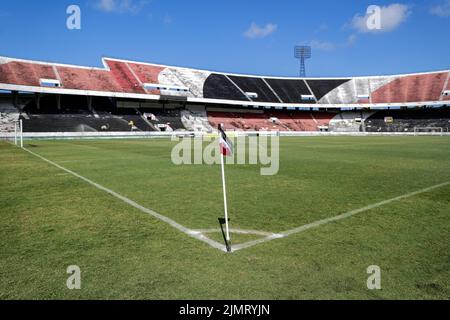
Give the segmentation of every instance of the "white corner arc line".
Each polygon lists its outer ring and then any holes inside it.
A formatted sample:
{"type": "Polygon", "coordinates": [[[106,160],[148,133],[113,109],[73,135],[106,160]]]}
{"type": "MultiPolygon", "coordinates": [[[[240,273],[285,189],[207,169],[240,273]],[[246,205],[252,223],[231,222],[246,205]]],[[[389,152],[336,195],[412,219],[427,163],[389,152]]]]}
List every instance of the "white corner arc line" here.
{"type": "Polygon", "coordinates": [[[72,175],[105,192],[111,195],[133,207],[139,210],[152,216],[157,219],[166,223],[189,236],[205,243],[216,249],[226,252],[226,246],[208,238],[201,233],[197,231],[189,229],[173,220],[141,205],[132,200],[121,195],[116,192],[109,189],[64,167],[48,159],[25,148],[22,149],[27,152],[56,167],[72,175]]]}
{"type": "MultiPolygon", "coordinates": [[[[269,236],[273,236],[275,234],[271,232],[260,231],[256,230],[246,230],[230,228],[231,229],[229,229],[231,233],[249,235],[269,236]]],[[[221,231],[221,229],[200,229],[196,230],[193,230],[204,234],[213,233],[220,233],[221,231]]]]}
{"type": "Polygon", "coordinates": [[[450,185],[450,181],[449,181],[419,190],[386,200],[370,205],[357,209],[349,211],[345,213],[332,217],[320,220],[289,230],[282,232],[278,235],[273,235],[263,238],[237,245],[233,246],[233,251],[236,251],[254,246],[258,244],[270,241],[275,239],[287,237],[294,234],[300,233],[307,230],[318,227],[325,224],[338,221],[344,219],[348,218],[363,212],[368,211],[386,205],[390,203],[408,198],[434,190],[443,187],[450,185]]]}

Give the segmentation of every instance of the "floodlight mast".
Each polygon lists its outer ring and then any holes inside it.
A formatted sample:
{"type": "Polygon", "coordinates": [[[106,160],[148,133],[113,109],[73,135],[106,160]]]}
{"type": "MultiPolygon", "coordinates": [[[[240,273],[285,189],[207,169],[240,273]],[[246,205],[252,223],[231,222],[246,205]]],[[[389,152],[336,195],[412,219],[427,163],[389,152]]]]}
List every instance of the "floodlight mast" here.
{"type": "Polygon", "coordinates": [[[295,46],[294,49],[294,56],[295,58],[300,60],[300,69],[299,76],[302,77],[306,77],[306,72],[305,61],[306,59],[310,59],[312,55],[310,46],[295,46]]]}

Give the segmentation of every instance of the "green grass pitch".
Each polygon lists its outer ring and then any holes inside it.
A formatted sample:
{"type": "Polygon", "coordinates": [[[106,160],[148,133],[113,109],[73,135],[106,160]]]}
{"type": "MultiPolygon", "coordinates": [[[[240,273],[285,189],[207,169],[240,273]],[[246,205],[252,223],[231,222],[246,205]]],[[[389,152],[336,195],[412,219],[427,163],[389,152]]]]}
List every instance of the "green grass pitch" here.
{"type": "MultiPolygon", "coordinates": [[[[386,204],[350,217],[295,234],[227,254],[189,236],[76,177],[9,143],[0,142],[0,299],[328,299],[450,299],[450,184],[386,204]],[[79,265],[82,272],[82,290],[69,290],[66,286],[68,265],[79,265]],[[368,290],[366,270],[369,265],[380,265],[382,290],[368,290]]],[[[277,233],[450,181],[450,139],[445,137],[298,137],[280,139],[280,170],[277,176],[260,176],[260,166],[244,165],[227,165],[226,170],[231,228],[277,233]]],[[[220,166],[194,165],[174,166],[170,158],[173,142],[166,140],[99,140],[37,141],[25,141],[25,148],[167,217],[190,229],[218,229],[217,218],[223,215],[220,166]]],[[[257,239],[262,236],[232,233],[233,243],[238,244],[257,239]]],[[[210,233],[209,238],[221,242],[220,233],[210,233]]]]}

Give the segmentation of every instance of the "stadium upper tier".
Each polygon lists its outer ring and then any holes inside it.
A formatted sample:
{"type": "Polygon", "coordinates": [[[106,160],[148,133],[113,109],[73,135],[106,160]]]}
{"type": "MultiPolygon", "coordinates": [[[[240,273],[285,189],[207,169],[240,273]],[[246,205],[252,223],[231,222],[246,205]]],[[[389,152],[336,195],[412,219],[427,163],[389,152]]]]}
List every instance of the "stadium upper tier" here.
{"type": "Polygon", "coordinates": [[[103,58],[104,68],[84,67],[0,57],[0,90],[45,93],[97,96],[153,100],[181,100],[195,103],[269,107],[320,107],[324,108],[414,106],[446,104],[450,99],[450,70],[406,75],[336,78],[290,78],[238,75],[136,62],[107,58],[103,58]]]}

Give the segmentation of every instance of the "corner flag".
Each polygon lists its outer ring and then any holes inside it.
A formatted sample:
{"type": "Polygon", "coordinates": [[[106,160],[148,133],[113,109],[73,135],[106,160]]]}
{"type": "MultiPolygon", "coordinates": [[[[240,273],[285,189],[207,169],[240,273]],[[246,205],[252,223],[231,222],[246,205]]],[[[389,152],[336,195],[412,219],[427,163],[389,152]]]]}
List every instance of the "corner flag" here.
{"type": "Polygon", "coordinates": [[[231,156],[233,153],[233,145],[232,143],[227,136],[223,129],[223,125],[219,125],[219,128],[218,128],[220,135],[220,140],[219,142],[220,146],[221,154],[225,156],[231,156]]]}
{"type": "Polygon", "coordinates": [[[231,156],[233,153],[233,144],[228,138],[221,123],[218,128],[220,136],[219,141],[220,148],[221,154],[221,168],[222,176],[223,190],[224,204],[224,208],[226,231],[225,239],[226,241],[226,247],[228,252],[231,252],[231,242],[229,228],[229,223],[227,207],[226,186],[224,166],[224,156],[231,156]]]}

